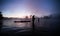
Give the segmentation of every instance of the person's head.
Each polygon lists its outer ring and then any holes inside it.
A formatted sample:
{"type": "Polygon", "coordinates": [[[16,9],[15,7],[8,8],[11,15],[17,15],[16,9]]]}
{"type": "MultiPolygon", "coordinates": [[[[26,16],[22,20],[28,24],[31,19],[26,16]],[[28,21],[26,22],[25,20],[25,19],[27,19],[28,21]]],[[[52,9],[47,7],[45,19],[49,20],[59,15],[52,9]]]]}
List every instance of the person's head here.
{"type": "Polygon", "coordinates": [[[0,13],[1,15],[1,11],[0,13]]]}

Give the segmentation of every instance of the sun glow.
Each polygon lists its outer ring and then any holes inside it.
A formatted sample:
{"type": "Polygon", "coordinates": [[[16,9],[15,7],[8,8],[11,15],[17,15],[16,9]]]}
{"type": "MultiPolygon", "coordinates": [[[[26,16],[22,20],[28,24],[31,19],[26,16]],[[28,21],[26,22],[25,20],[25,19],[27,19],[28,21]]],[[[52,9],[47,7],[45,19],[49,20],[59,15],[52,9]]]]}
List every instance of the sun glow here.
{"type": "Polygon", "coordinates": [[[27,15],[28,17],[29,18],[31,14],[27,12],[15,12],[17,13],[13,13],[9,15],[6,15],[6,14],[2,16],[7,17],[12,18],[10,17],[15,18],[25,18],[27,15]]]}

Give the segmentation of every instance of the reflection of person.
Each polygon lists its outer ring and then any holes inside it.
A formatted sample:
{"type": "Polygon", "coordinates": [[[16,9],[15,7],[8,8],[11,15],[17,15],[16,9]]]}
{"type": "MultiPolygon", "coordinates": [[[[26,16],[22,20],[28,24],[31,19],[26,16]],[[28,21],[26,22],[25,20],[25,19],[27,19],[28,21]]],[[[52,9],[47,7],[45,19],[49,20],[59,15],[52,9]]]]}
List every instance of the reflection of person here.
{"type": "Polygon", "coordinates": [[[2,21],[3,17],[0,11],[0,30],[1,32],[2,25],[2,21]]]}

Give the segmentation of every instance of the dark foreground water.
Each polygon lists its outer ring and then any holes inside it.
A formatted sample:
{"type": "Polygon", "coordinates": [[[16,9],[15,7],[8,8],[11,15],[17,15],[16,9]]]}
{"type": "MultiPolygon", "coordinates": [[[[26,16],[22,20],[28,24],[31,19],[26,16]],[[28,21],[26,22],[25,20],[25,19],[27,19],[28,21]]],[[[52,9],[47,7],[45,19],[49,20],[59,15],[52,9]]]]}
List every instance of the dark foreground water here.
{"type": "MultiPolygon", "coordinates": [[[[29,36],[29,35],[33,35],[34,36],[35,35],[35,36],[38,36],[39,35],[39,36],[53,36],[53,35],[56,35],[60,33],[60,19],[39,19],[40,21],[38,23],[37,18],[34,23],[35,23],[35,29],[34,32],[32,31],[32,26],[31,26],[31,23],[23,23],[21,24],[21,23],[15,23],[13,22],[14,20],[4,20],[3,24],[4,23],[2,29],[0,33],[1,33],[1,35],[8,35],[8,36],[18,36],[18,35],[21,36],[21,35],[24,35],[25,36],[25,35],[28,35],[29,36]]],[[[16,19],[15,19],[16,20],[16,19]]]]}

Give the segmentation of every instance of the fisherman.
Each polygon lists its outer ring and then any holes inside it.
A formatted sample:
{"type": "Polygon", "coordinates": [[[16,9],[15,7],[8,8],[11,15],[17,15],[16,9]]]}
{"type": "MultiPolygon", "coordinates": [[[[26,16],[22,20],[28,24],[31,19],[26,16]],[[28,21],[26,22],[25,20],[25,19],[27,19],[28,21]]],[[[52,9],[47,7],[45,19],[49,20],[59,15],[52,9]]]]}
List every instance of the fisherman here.
{"type": "Polygon", "coordinates": [[[1,11],[0,14],[0,30],[1,32],[2,25],[2,21],[3,17],[1,11]]]}
{"type": "Polygon", "coordinates": [[[38,17],[38,21],[39,23],[39,19],[38,17]]]}
{"type": "Polygon", "coordinates": [[[34,33],[35,30],[35,25],[34,24],[35,18],[33,14],[32,19],[32,30],[34,33]]]}

